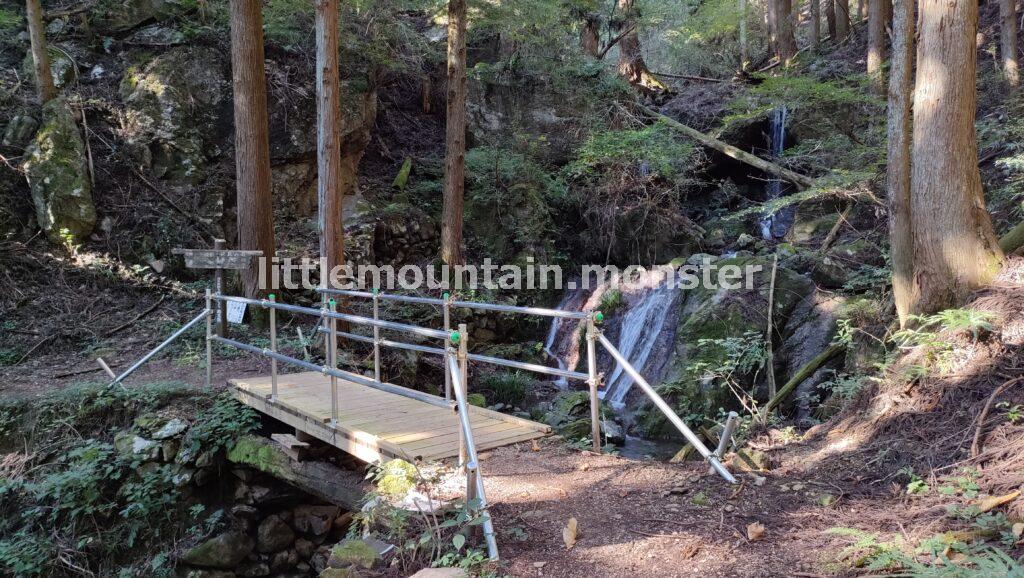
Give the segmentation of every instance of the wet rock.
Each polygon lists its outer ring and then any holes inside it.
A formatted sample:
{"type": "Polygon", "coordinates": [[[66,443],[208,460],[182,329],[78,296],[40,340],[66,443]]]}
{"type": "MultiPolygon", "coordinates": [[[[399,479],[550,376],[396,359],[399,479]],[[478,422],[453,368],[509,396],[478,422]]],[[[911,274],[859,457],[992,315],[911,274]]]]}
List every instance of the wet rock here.
{"type": "Polygon", "coordinates": [[[327,533],[331,528],[335,518],[340,514],[340,508],[328,505],[324,506],[305,505],[294,508],[293,512],[293,524],[295,529],[300,532],[317,535],[322,535],[327,533]]]}
{"type": "Polygon", "coordinates": [[[80,242],[91,233],[96,223],[96,215],[89,178],[84,144],[70,108],[63,98],[55,98],[43,107],[43,122],[35,137],[25,150],[23,167],[29,185],[38,223],[52,241],[59,243],[80,242]]]}
{"type": "Polygon", "coordinates": [[[277,552],[286,548],[294,542],[295,534],[291,527],[286,523],[277,515],[271,515],[262,521],[259,526],[257,532],[257,548],[260,553],[270,553],[277,552]]]}
{"type": "Polygon", "coordinates": [[[206,541],[188,551],[181,557],[181,561],[190,565],[211,568],[229,569],[238,566],[253,550],[255,544],[249,536],[239,532],[229,531],[206,541]]]}
{"type": "MultiPolygon", "coordinates": [[[[831,344],[837,329],[836,323],[842,312],[847,299],[841,296],[816,292],[808,298],[800,302],[794,310],[785,326],[784,339],[777,352],[778,358],[784,362],[786,378],[793,375],[831,344]]],[[[796,403],[798,420],[806,421],[810,419],[818,386],[832,376],[832,369],[842,364],[842,358],[839,357],[818,370],[799,385],[791,399],[796,403]]]]}
{"type": "Polygon", "coordinates": [[[156,440],[165,440],[179,435],[185,431],[188,427],[188,424],[184,421],[178,418],[173,418],[152,434],[152,438],[156,440]]]}

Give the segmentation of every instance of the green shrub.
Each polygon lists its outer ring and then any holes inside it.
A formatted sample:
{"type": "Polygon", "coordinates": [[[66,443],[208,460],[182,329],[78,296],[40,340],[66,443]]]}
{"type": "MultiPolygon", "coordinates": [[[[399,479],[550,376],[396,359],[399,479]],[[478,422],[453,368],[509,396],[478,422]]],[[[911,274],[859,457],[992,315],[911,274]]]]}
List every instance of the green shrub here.
{"type": "Polygon", "coordinates": [[[507,406],[519,406],[525,398],[528,389],[533,383],[533,379],[528,375],[518,371],[512,372],[503,371],[484,375],[480,381],[480,387],[486,394],[487,399],[493,404],[503,403],[507,406]]]}
{"type": "Polygon", "coordinates": [[[563,172],[569,179],[587,181],[597,178],[604,172],[610,170],[621,170],[630,166],[638,167],[644,165],[649,174],[672,180],[687,170],[694,150],[693,145],[677,137],[671,129],[659,122],[633,130],[602,130],[593,132],[577,151],[575,159],[565,167],[563,172]]]}

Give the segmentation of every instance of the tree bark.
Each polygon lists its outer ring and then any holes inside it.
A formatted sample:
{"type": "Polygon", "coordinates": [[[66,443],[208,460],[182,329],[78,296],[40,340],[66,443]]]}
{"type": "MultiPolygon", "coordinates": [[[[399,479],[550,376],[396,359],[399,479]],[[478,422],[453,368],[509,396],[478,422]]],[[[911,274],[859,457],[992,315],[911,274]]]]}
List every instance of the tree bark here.
{"type": "Polygon", "coordinates": [[[811,178],[804,176],[762,159],[690,127],[659,113],[652,109],[642,105],[637,105],[640,110],[664,123],[669,127],[697,141],[702,144],[763,171],[774,175],[793,183],[802,189],[810,188],[814,182],[811,178]]]}
{"type": "Polygon", "coordinates": [[[584,17],[580,32],[580,43],[583,53],[593,58],[597,58],[599,53],[599,27],[600,21],[598,15],[591,13],[587,13],[584,17]]]}
{"type": "Polygon", "coordinates": [[[867,73],[872,91],[879,96],[885,94],[885,79],[883,69],[883,63],[885,59],[885,46],[886,38],[885,23],[886,17],[885,0],[869,0],[867,59],[867,73]]]}
{"type": "MultiPolygon", "coordinates": [[[[232,71],[234,103],[238,247],[244,250],[260,250],[269,265],[274,255],[273,207],[270,186],[269,136],[264,57],[261,3],[244,0],[231,0],[230,7],[232,71]]],[[[257,297],[269,284],[269,279],[260,279],[260,265],[254,262],[242,274],[246,297],[257,297]]],[[[262,269],[269,275],[271,270],[269,266],[262,269]]]]}
{"type": "Polygon", "coordinates": [[[671,92],[669,88],[650,72],[643,57],[638,31],[638,20],[633,0],[617,0],[617,5],[622,15],[618,21],[620,29],[624,34],[619,42],[618,74],[633,86],[648,94],[658,94],[671,92]]]}
{"type": "Polygon", "coordinates": [[[827,24],[828,34],[834,43],[837,39],[837,22],[835,4],[837,0],[825,0],[825,13],[827,24]]]}
{"type": "Polygon", "coordinates": [[[338,10],[338,0],[317,0],[315,7],[316,71],[317,121],[318,223],[322,284],[329,285],[330,272],[344,263],[344,247],[342,213],[342,198],[343,194],[340,139],[341,129],[341,112],[339,104],[340,88],[338,50],[339,41],[338,10]]]}
{"type": "Polygon", "coordinates": [[[961,305],[970,292],[988,284],[999,270],[1003,257],[985,205],[979,171],[974,121],[976,112],[976,38],[978,23],[978,4],[971,0],[921,0],[918,19],[920,30],[918,35],[916,91],[913,106],[914,117],[911,168],[911,212],[913,216],[914,298],[910,312],[926,314],[961,305]]]}
{"type": "Polygon", "coordinates": [[[820,48],[821,13],[820,6],[821,0],[809,0],[810,4],[811,25],[810,44],[812,51],[817,52],[820,48]]]}
{"type": "Polygon", "coordinates": [[[788,65],[795,55],[797,51],[794,33],[792,0],[771,0],[775,7],[775,14],[774,18],[776,27],[776,36],[775,41],[776,51],[779,61],[788,65]]]}
{"type": "Polygon", "coordinates": [[[466,0],[449,0],[448,7],[447,92],[446,147],[443,194],[442,237],[442,260],[450,266],[466,264],[462,243],[465,164],[466,103],[467,93],[466,64],[466,0]]]}
{"type": "Polygon", "coordinates": [[[26,12],[35,77],[38,97],[41,104],[45,104],[56,97],[57,93],[52,77],[43,20],[43,15],[40,0],[26,0],[26,12]]]}
{"type": "Polygon", "coordinates": [[[747,0],[739,0],[739,36],[740,70],[745,71],[748,65],[749,60],[747,32],[747,0]]]}
{"type": "Polygon", "coordinates": [[[844,40],[848,37],[850,27],[849,0],[834,0],[835,6],[835,11],[836,33],[834,39],[838,41],[844,40]]]}
{"type": "Polygon", "coordinates": [[[1000,0],[1000,20],[1001,58],[1004,74],[1007,81],[1011,86],[1016,87],[1020,85],[1020,77],[1018,61],[1016,0],[1000,0]]]}
{"type": "Polygon", "coordinates": [[[913,263],[913,225],[911,217],[910,178],[910,155],[911,107],[913,87],[913,63],[915,28],[914,8],[915,0],[896,0],[894,4],[893,41],[888,102],[887,137],[888,149],[887,178],[889,213],[889,228],[894,298],[901,328],[905,326],[913,299],[912,293],[913,263]]]}

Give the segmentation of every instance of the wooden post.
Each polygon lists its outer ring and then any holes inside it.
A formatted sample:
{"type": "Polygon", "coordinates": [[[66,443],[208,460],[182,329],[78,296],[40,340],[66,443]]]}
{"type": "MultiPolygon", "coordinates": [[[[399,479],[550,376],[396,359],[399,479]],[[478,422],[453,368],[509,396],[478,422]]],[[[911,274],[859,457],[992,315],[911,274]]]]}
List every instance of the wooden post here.
{"type": "MultiPolygon", "coordinates": [[[[217,330],[217,334],[222,337],[228,337],[227,303],[222,301],[217,305],[219,312],[219,324],[217,330]]],[[[214,273],[214,290],[217,295],[225,295],[224,278],[224,272],[223,268],[217,267],[214,273]]],[[[214,239],[214,250],[224,250],[227,242],[223,239],[214,239]]]]}
{"type": "Polygon", "coordinates": [[[341,127],[339,64],[338,58],[339,32],[338,0],[316,0],[315,7],[317,131],[317,161],[318,226],[321,260],[321,275],[330,278],[330,273],[343,262],[342,196],[341,183],[342,179],[340,141],[341,127]]]}
{"type": "MultiPolygon", "coordinates": [[[[458,354],[458,360],[460,372],[460,382],[453,385],[460,388],[466,401],[467,411],[469,410],[468,395],[468,340],[467,327],[464,323],[458,325],[458,331],[460,336],[458,354]]],[[[465,466],[468,458],[467,453],[465,436],[460,427],[459,466],[465,466]]],[[[467,421],[469,417],[467,414],[467,421]]]]}
{"type": "Polygon", "coordinates": [[[588,371],[588,381],[590,400],[590,413],[592,424],[592,436],[593,450],[601,454],[600,417],[599,407],[600,403],[597,391],[598,383],[598,377],[596,361],[596,345],[597,331],[595,323],[595,314],[591,313],[587,318],[586,335],[588,371]]]}

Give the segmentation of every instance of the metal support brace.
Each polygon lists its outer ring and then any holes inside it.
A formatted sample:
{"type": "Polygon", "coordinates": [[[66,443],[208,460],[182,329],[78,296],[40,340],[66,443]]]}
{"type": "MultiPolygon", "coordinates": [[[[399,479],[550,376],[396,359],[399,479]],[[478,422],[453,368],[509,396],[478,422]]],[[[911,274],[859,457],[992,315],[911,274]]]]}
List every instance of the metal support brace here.
{"type": "MultiPolygon", "coordinates": [[[[329,332],[326,337],[328,354],[326,361],[332,371],[337,369],[337,333],[336,326],[337,320],[330,316],[328,319],[329,332]]],[[[331,426],[336,427],[338,423],[338,380],[335,374],[330,372],[331,402],[331,426]]],[[[331,298],[328,303],[330,312],[336,312],[336,302],[331,298]]]]}
{"type": "MultiPolygon", "coordinates": [[[[277,354],[276,316],[276,308],[270,306],[269,311],[270,351],[277,354]]],[[[271,367],[271,384],[272,386],[270,398],[272,402],[278,401],[278,370],[277,359],[271,355],[270,361],[271,367]]],[[[268,299],[271,304],[275,303],[275,294],[269,294],[268,299]]]]}
{"type": "Polygon", "coordinates": [[[602,445],[600,433],[599,408],[600,401],[598,395],[598,376],[596,360],[596,341],[598,332],[595,321],[595,316],[592,312],[587,318],[586,327],[586,337],[589,393],[590,399],[590,413],[592,425],[592,436],[593,450],[600,454],[602,445]]]}
{"type": "MultiPolygon", "coordinates": [[[[458,383],[453,383],[454,387],[458,387],[462,393],[463,398],[468,400],[468,344],[467,325],[463,323],[458,326],[459,338],[457,359],[459,367],[458,383]]],[[[465,466],[467,461],[467,452],[465,435],[460,429],[459,462],[460,466],[465,466]]]]}
{"type": "MultiPolygon", "coordinates": [[[[443,305],[442,303],[444,329],[445,333],[450,334],[451,330],[450,323],[450,303],[451,299],[450,294],[446,292],[443,296],[443,305]]],[[[445,370],[445,398],[450,401],[453,399],[452,394],[452,387],[451,376],[449,372],[445,370]]]]}
{"type": "Polygon", "coordinates": [[[213,312],[211,291],[208,287],[205,292],[205,307],[207,312],[206,321],[205,341],[206,357],[205,385],[208,390],[212,384],[212,346],[213,326],[213,312]]]}
{"type": "Polygon", "coordinates": [[[737,412],[731,411],[728,415],[717,447],[714,453],[720,460],[725,456],[731,443],[732,436],[738,424],[739,416],[737,412]]]}
{"type": "MultiPolygon", "coordinates": [[[[375,325],[373,328],[373,342],[374,364],[374,377],[377,382],[381,382],[381,356],[380,347],[381,343],[379,326],[375,325]]],[[[375,288],[373,292],[373,317],[374,321],[379,321],[379,291],[375,288]]]]}

